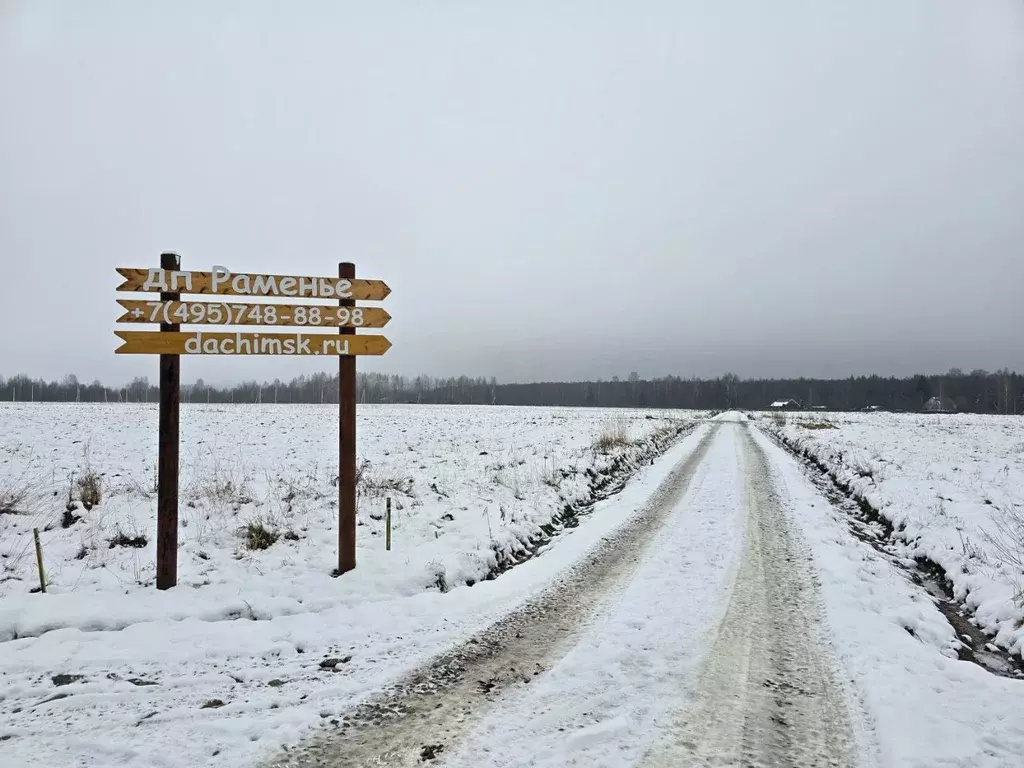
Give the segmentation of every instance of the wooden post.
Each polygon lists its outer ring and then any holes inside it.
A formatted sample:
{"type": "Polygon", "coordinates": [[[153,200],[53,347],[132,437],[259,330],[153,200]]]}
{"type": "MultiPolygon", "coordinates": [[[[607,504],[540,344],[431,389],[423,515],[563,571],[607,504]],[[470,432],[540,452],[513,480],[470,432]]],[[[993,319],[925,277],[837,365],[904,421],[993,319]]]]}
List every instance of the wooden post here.
{"type": "MultiPolygon", "coordinates": [[[[338,548],[338,575],[353,570],[356,566],[356,357],[351,355],[340,355],[339,360],[339,521],[338,548]]],[[[338,264],[338,275],[340,279],[355,279],[355,264],[346,262],[338,264]]],[[[339,299],[339,307],[352,307],[356,302],[352,299],[339,299]]],[[[355,327],[343,327],[338,330],[343,335],[355,334],[355,327]]]]}
{"type": "Polygon", "coordinates": [[[391,551],[391,534],[392,530],[391,515],[392,505],[390,497],[387,497],[386,504],[386,516],[385,520],[386,524],[386,551],[391,551]]]}
{"type": "MultiPolygon", "coordinates": [[[[156,586],[161,591],[176,586],[177,580],[179,454],[180,355],[175,354],[161,354],[159,367],[160,379],[158,479],[157,506],[156,586]]],[[[161,267],[165,272],[165,280],[169,278],[167,272],[180,270],[180,257],[173,253],[162,253],[161,258],[161,267]]],[[[161,301],[180,301],[180,294],[175,292],[160,292],[161,301]]],[[[160,323],[160,331],[179,331],[180,325],[160,323]]]]}
{"type": "Polygon", "coordinates": [[[40,542],[39,529],[37,528],[33,528],[34,539],[40,585],[40,591],[44,594],[46,591],[46,583],[41,544],[40,542]]]}

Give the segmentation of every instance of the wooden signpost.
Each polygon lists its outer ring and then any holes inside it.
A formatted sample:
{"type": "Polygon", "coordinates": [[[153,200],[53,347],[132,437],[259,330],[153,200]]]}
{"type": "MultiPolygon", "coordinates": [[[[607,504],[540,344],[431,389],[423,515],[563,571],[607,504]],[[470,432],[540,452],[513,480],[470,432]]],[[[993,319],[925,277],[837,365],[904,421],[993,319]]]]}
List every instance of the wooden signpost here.
{"type": "Polygon", "coordinates": [[[356,301],[381,301],[391,293],[384,281],[356,279],[353,263],[338,264],[338,278],[233,273],[223,266],[215,266],[208,272],[182,271],[178,254],[164,253],[159,269],[116,268],[123,280],[116,291],[160,293],[159,300],[118,299],[123,312],[117,323],[160,323],[160,331],[115,330],[122,343],[116,354],[156,354],[160,356],[160,384],[157,547],[157,589],[167,589],[177,584],[180,361],[181,355],[333,355],[339,358],[339,529],[338,574],[355,569],[356,521],[355,508],[356,450],[356,355],[383,355],[392,344],[382,335],[356,335],[357,328],[383,328],[392,318],[382,307],[356,307],[356,301]],[[181,293],[283,299],[336,299],[338,304],[181,300],[181,293]],[[245,331],[208,330],[180,331],[180,325],[249,326],[245,331]],[[262,327],[301,327],[300,333],[263,332],[262,327]],[[316,331],[337,328],[337,334],[316,331]]]}
{"type": "MultiPolygon", "coordinates": [[[[179,472],[180,467],[179,448],[180,356],[173,354],[160,354],[159,363],[158,476],[157,505],[157,563],[156,584],[158,589],[169,589],[177,584],[178,518],[179,472]]],[[[161,270],[180,270],[180,255],[165,252],[161,257],[161,270]]],[[[160,332],[174,333],[179,331],[179,324],[161,323],[160,332]]],[[[179,300],[180,294],[172,292],[162,292],[160,296],[162,301],[179,300]]]]}

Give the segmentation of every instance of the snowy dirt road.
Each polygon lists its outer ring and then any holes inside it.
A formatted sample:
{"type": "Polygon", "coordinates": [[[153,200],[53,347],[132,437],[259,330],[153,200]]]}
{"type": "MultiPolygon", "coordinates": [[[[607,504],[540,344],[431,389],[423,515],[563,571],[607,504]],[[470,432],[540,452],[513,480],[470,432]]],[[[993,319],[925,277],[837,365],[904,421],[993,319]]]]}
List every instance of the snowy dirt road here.
{"type": "Polygon", "coordinates": [[[725,618],[719,628],[693,699],[674,727],[671,740],[653,750],[645,765],[662,767],[735,765],[851,768],[856,765],[851,728],[842,691],[838,685],[833,661],[822,648],[822,605],[808,562],[808,550],[795,542],[790,523],[774,487],[767,458],[745,428],[739,440],[739,461],[745,477],[746,545],[725,618]]]}
{"type": "Polygon", "coordinates": [[[656,534],[676,508],[716,434],[717,428],[710,430],[691,455],[674,468],[638,515],[604,541],[557,583],[529,603],[399,683],[391,692],[367,702],[346,717],[340,732],[326,732],[281,762],[282,766],[332,766],[337,768],[375,765],[408,766],[421,764],[449,752],[480,715],[508,689],[526,684],[552,666],[613,586],[628,578],[656,534]]]}
{"type": "Polygon", "coordinates": [[[637,514],[541,596],[348,715],[339,729],[325,731],[277,766],[447,765],[452,766],[774,766],[851,768],[859,764],[846,696],[822,630],[824,616],[808,548],[797,537],[774,487],[769,461],[745,422],[724,422],[709,431],[694,452],[680,462],[637,514]]]}

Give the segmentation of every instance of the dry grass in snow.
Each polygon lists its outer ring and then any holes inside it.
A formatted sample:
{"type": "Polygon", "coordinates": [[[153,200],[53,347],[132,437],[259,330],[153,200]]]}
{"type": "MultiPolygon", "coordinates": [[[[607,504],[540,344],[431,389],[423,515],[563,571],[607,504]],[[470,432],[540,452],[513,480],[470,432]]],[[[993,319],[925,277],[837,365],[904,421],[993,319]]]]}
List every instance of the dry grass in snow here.
{"type": "MultiPolygon", "coordinates": [[[[162,616],[215,618],[249,612],[257,617],[314,611],[333,603],[340,582],[329,577],[336,564],[337,518],[337,410],[329,406],[182,406],[179,528],[179,588],[167,593],[154,592],[157,408],[145,405],[1,404],[4,431],[0,438],[0,500],[9,511],[0,515],[0,639],[35,634],[62,626],[117,628],[162,616]],[[28,591],[36,584],[31,528],[40,527],[50,587],[44,603],[28,591]]],[[[374,406],[359,408],[358,557],[360,578],[369,583],[365,599],[473,583],[523,558],[560,529],[564,511],[584,502],[606,475],[627,473],[648,460],[656,444],[665,447],[689,416],[679,412],[456,406],[374,406]],[[384,507],[389,497],[393,504],[393,552],[384,552],[384,507]]]]}

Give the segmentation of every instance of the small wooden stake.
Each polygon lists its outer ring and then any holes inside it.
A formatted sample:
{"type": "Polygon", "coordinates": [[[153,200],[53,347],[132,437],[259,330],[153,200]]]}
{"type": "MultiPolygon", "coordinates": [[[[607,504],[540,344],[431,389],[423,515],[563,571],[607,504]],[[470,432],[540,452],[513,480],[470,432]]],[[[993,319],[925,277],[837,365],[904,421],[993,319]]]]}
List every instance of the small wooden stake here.
{"type": "Polygon", "coordinates": [[[386,503],[386,515],[385,519],[386,523],[386,551],[391,551],[391,534],[392,530],[391,521],[391,512],[392,506],[390,497],[388,497],[386,503]]]}
{"type": "Polygon", "coordinates": [[[33,528],[33,531],[38,570],[40,583],[40,591],[45,594],[46,591],[46,582],[40,538],[38,528],[33,528]]]}

